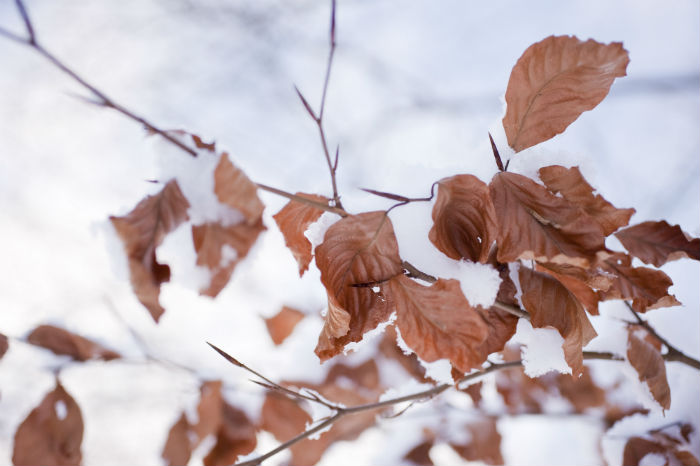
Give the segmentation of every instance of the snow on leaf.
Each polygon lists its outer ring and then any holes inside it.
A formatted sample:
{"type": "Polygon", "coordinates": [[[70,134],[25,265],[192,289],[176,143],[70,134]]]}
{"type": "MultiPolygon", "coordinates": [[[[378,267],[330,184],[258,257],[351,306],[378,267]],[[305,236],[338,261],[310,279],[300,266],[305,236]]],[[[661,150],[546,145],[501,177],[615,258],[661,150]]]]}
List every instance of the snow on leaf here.
{"type": "Polygon", "coordinates": [[[228,154],[224,152],[220,157],[219,162],[214,172],[214,191],[219,201],[224,204],[240,211],[245,217],[249,224],[255,224],[261,217],[264,209],[264,205],[257,195],[257,186],[246,176],[244,172],[235,166],[228,158],[228,154]]]}
{"type": "Polygon", "coordinates": [[[644,262],[659,267],[668,262],[682,258],[688,258],[700,260],[700,238],[691,238],[677,225],[671,226],[665,221],[648,221],[630,227],[618,232],[615,235],[630,253],[644,262]]]}
{"type": "Polygon", "coordinates": [[[170,430],[161,456],[166,461],[169,466],[174,466],[185,465],[189,463],[193,448],[191,444],[189,435],[190,431],[190,426],[184,411],[170,430]]]}
{"type": "Polygon", "coordinates": [[[441,279],[430,286],[426,287],[403,275],[391,279],[390,286],[396,306],[397,318],[396,323],[406,344],[424,361],[431,362],[441,359],[448,359],[459,371],[466,372],[484,362],[486,356],[478,351],[488,334],[488,328],[478,312],[471,306],[463,294],[458,281],[441,279]]]}
{"type": "Polygon", "coordinates": [[[433,225],[429,233],[429,239],[438,249],[452,259],[468,259],[474,262],[486,263],[491,246],[495,240],[496,232],[495,214],[489,194],[488,186],[473,175],[458,175],[441,180],[438,184],[437,199],[432,211],[433,225]]]}
{"type": "Polygon", "coordinates": [[[670,409],[671,397],[670,388],[667,380],[665,364],[662,356],[658,348],[651,343],[636,335],[637,330],[631,330],[628,335],[627,359],[638,374],[639,380],[647,385],[655,401],[665,410],[670,409]]]}
{"type": "Polygon", "coordinates": [[[92,359],[101,359],[106,361],[120,358],[119,354],[100,345],[88,339],[61,328],[50,325],[40,325],[31,332],[27,338],[29,343],[48,349],[59,355],[67,355],[78,361],[86,361],[92,359]]]}
{"type": "Polygon", "coordinates": [[[498,262],[510,262],[520,259],[533,259],[538,261],[570,264],[587,267],[598,251],[604,250],[604,236],[600,225],[578,207],[559,197],[554,196],[544,187],[524,176],[507,172],[503,172],[495,175],[490,184],[490,191],[495,209],[499,227],[498,236],[498,262]]]}
{"type": "Polygon", "coordinates": [[[539,171],[540,178],[551,192],[555,194],[559,193],[569,202],[580,207],[602,226],[604,235],[608,236],[620,228],[627,225],[631,216],[635,213],[635,209],[631,208],[625,209],[617,209],[611,204],[598,194],[594,194],[594,190],[583,177],[578,167],[567,168],[557,165],[542,167],[539,171]]]}
{"type": "Polygon", "coordinates": [[[496,419],[492,417],[488,417],[468,424],[465,428],[469,431],[470,439],[467,443],[462,444],[450,443],[450,446],[462,457],[468,461],[474,461],[481,462],[492,465],[502,465],[504,462],[501,452],[501,436],[496,427],[496,419]]]}
{"type": "Polygon", "coordinates": [[[138,299],[148,310],[156,323],[165,310],[159,303],[160,284],[170,280],[170,267],[156,262],[156,248],[162,243],[165,236],[189,218],[187,212],[190,205],[175,180],[170,180],[158,194],[145,197],[127,216],[119,217],[111,216],[110,220],[123,243],[128,260],[131,284],[138,299]]]}
{"type": "Polygon", "coordinates": [[[512,70],[505,96],[507,108],[503,123],[509,145],[517,152],[549,139],[562,132],[584,112],[592,109],[599,104],[608,93],[615,78],[625,76],[629,58],[627,52],[619,42],[604,44],[591,40],[583,42],[573,36],[551,36],[530,46],[519,59],[512,70]]]}
{"type": "MultiPolygon", "coordinates": [[[[299,268],[299,275],[302,276],[307,269],[312,258],[312,246],[310,242],[304,234],[307,229],[312,223],[316,222],[323,213],[323,211],[310,205],[299,202],[291,199],[277,214],[272,215],[285,239],[285,243],[292,253],[298,264],[299,268]]],[[[328,199],[320,195],[308,194],[297,192],[297,196],[325,204],[328,202],[328,199]]]]}
{"type": "Polygon", "coordinates": [[[256,428],[244,412],[226,403],[222,403],[222,421],[216,436],[216,442],[213,448],[206,456],[203,461],[205,466],[223,466],[235,463],[238,457],[252,452],[257,445],[256,428]]]}
{"type": "Polygon", "coordinates": [[[83,420],[80,408],[73,398],[67,393],[58,380],[55,389],[47,394],[38,406],[34,408],[19,426],[15,434],[12,461],[14,465],[32,465],[45,464],[66,466],[71,465],[80,465],[82,458],[81,447],[84,430],[83,420]],[[59,411],[56,406],[63,406],[59,411]]]}
{"type": "Polygon", "coordinates": [[[392,310],[390,297],[385,286],[381,286],[381,293],[375,293],[370,287],[353,285],[372,283],[382,283],[401,273],[402,269],[396,239],[390,219],[381,210],[346,217],[331,226],[326,233],[323,243],[316,248],[316,262],[321,274],[321,280],[328,294],[328,310],[325,323],[315,351],[319,358],[324,361],[340,353],[347,343],[360,341],[365,333],[377,327],[378,324],[387,320],[392,310]]]}
{"type": "Polygon", "coordinates": [[[561,283],[549,276],[521,266],[519,270],[519,278],[522,291],[522,303],[531,316],[532,327],[551,327],[556,328],[564,339],[563,349],[565,358],[574,376],[580,376],[583,370],[583,360],[582,347],[597,335],[580,303],[561,283]]]}
{"type": "Polygon", "coordinates": [[[293,331],[295,327],[304,317],[304,313],[290,307],[284,306],[276,315],[265,320],[266,327],[271,338],[275,345],[280,345],[293,331]]]}
{"type": "Polygon", "coordinates": [[[627,441],[623,453],[623,465],[637,466],[643,464],[649,464],[645,458],[648,455],[659,455],[661,460],[666,464],[688,466],[695,466],[700,464],[699,460],[689,451],[692,447],[688,442],[687,433],[689,428],[692,432],[692,427],[688,424],[682,424],[680,427],[680,435],[677,435],[668,429],[660,429],[651,431],[643,437],[638,436],[632,437],[627,441]]]}
{"type": "Polygon", "coordinates": [[[632,307],[638,312],[644,312],[658,308],[675,306],[680,304],[673,295],[668,295],[668,289],[674,282],[662,271],[645,267],[631,267],[631,257],[624,254],[617,253],[600,263],[601,268],[615,277],[609,290],[600,293],[603,300],[612,300],[617,299],[632,300],[632,307]]]}

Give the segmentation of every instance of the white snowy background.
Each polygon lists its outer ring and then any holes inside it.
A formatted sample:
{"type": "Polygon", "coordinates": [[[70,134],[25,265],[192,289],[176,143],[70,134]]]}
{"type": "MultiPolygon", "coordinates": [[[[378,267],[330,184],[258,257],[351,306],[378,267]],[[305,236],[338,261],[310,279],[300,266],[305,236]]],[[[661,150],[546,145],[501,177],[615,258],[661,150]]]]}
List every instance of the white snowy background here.
{"type": "MultiPolygon", "coordinates": [[[[162,175],[162,145],[131,120],[81,101],[85,91],[29,49],[0,38],[0,331],[10,337],[10,350],[0,362],[0,464],[11,463],[12,438],[17,425],[53,386],[53,370],[62,365],[61,380],[80,405],[85,419],[84,465],[159,464],[166,433],[183,408],[192,409],[198,395],[198,379],[174,366],[148,363],[124,320],[140,335],[153,355],[196,369],[202,377],[225,379],[227,399],[256,417],[262,391],[204,344],[209,340],[274,379],[322,378],[324,370],[313,353],[326,299],[315,268],[299,281],[296,265],[271,217],[285,201],[263,192],[267,230],[217,299],[199,297],[173,263],[173,283],[164,286],[160,299],[167,311],[157,326],[133,295],[106,218],[123,214],[158,187],[146,181],[162,175]],[[36,325],[53,322],[123,353],[124,361],[72,363],[19,341],[36,325]],[[280,348],[273,347],[261,318],[274,315],[285,303],[310,314],[280,348]]],[[[564,134],[512,158],[512,170],[529,175],[546,164],[578,165],[591,183],[614,205],[638,209],[631,223],[664,218],[695,236],[700,235],[700,5],[696,0],[654,1],[615,1],[442,2],[338,0],[337,51],[326,108],[329,143],[340,147],[339,186],[345,207],[354,212],[387,207],[387,202],[359,191],[363,187],[423,197],[435,180],[457,173],[471,173],[487,181],[496,170],[486,134],[491,131],[503,155],[509,155],[500,121],[504,110],[502,98],[512,66],[528,45],[552,34],[623,42],[631,57],[627,77],[617,80],[601,106],[581,116],[564,134]]],[[[125,0],[119,1],[27,0],[38,38],[46,47],[115,100],[164,128],[184,128],[224,147],[253,180],[286,190],[329,194],[330,182],[315,128],[293,91],[295,84],[317,108],[328,50],[329,2],[318,0],[125,0]]],[[[686,366],[667,364],[673,404],[664,417],[657,408],[647,419],[637,415],[617,425],[599,447],[601,426],[587,418],[506,416],[499,423],[505,461],[511,465],[563,465],[620,464],[625,437],[680,420],[700,426],[700,375],[686,366]]],[[[355,443],[339,443],[329,450],[322,464],[400,464],[403,454],[420,440],[421,425],[432,415],[430,402],[369,430],[355,443]]],[[[687,259],[663,267],[675,283],[671,290],[685,306],[653,311],[647,315],[659,332],[693,357],[700,356],[700,265],[687,259]]],[[[428,250],[429,204],[415,204],[392,212],[403,256],[433,274],[441,259],[428,250]]],[[[610,303],[593,322],[600,335],[589,348],[625,352],[621,319],[630,319],[623,306],[610,303]]],[[[19,32],[23,29],[12,0],[0,0],[0,26],[19,32]]],[[[163,259],[186,260],[185,236],[177,234],[158,251],[163,259]]],[[[609,384],[625,373],[622,363],[593,363],[595,378],[609,384]]],[[[463,460],[440,446],[432,451],[439,464],[459,464],[463,460]]],[[[368,342],[348,358],[355,363],[365,359],[376,340],[368,342]]],[[[645,398],[644,391],[629,383],[627,401],[645,398]]],[[[259,452],[275,445],[271,435],[261,435],[259,452]]],[[[420,389],[416,383],[395,388],[400,394],[420,389]]],[[[489,274],[475,274],[473,283],[488,282],[489,274]]],[[[700,452],[698,432],[693,435],[693,453],[700,452]]],[[[382,382],[395,386],[389,369],[382,382]]],[[[170,150],[173,163],[186,155],[170,150]]],[[[520,329],[517,338],[532,339],[520,329]]],[[[490,407],[499,408],[495,393],[490,407]]]]}

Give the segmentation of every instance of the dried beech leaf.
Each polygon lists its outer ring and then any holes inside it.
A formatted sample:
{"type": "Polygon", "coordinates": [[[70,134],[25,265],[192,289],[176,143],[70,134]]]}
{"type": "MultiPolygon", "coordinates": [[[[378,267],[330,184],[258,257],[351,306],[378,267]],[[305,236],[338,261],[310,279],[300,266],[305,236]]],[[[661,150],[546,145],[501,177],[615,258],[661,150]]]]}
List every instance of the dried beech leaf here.
{"type": "Polygon", "coordinates": [[[295,309],[285,306],[279,311],[279,313],[272,317],[265,320],[268,332],[275,345],[280,345],[292,332],[297,324],[304,318],[305,314],[295,309]]]}
{"type": "Polygon", "coordinates": [[[206,456],[203,461],[205,466],[223,466],[235,463],[239,456],[248,454],[254,450],[257,444],[256,430],[254,425],[243,411],[224,403],[222,411],[222,422],[217,435],[216,443],[212,449],[206,456]]]}
{"type": "Polygon", "coordinates": [[[79,465],[82,459],[81,446],[84,430],[83,418],[79,406],[58,381],[55,389],[47,394],[39,405],[33,409],[17,429],[14,438],[14,446],[12,460],[13,465],[37,465],[41,464],[62,466],[79,465]]]}
{"type": "Polygon", "coordinates": [[[464,259],[484,263],[488,260],[490,248],[496,238],[497,229],[494,210],[490,198],[488,186],[473,175],[457,175],[441,180],[438,184],[437,199],[432,211],[432,218],[434,223],[429,233],[429,239],[438,249],[449,257],[456,260],[464,259]]]}
{"type": "Polygon", "coordinates": [[[397,345],[397,334],[394,325],[388,325],[385,329],[383,337],[379,344],[379,351],[388,359],[396,361],[412,376],[421,383],[430,383],[435,381],[426,377],[426,369],[420,362],[415,353],[405,354],[401,348],[397,345]]]}
{"type": "Polygon", "coordinates": [[[615,78],[625,76],[629,57],[621,43],[602,44],[591,40],[583,42],[573,36],[550,36],[528,48],[513,67],[505,96],[507,108],[503,123],[509,145],[517,152],[549,139],[562,132],[585,111],[591,110],[600,103],[607,94],[615,78]]]}
{"type": "Polygon", "coordinates": [[[688,235],[682,231],[679,225],[670,226],[666,221],[648,221],[627,228],[615,234],[622,244],[630,253],[644,262],[659,267],[668,262],[682,258],[688,258],[700,260],[700,238],[690,239],[688,235]]]}
{"type": "Polygon", "coordinates": [[[623,453],[623,464],[636,466],[645,463],[643,460],[645,456],[651,453],[657,454],[663,456],[667,465],[694,466],[699,465],[698,459],[689,451],[690,448],[688,435],[692,428],[689,424],[680,424],[680,437],[673,431],[663,428],[651,431],[647,434],[647,438],[641,437],[633,437],[628,440],[623,453]]]}
{"type": "Polygon", "coordinates": [[[657,442],[638,437],[632,437],[626,443],[623,454],[623,465],[638,466],[643,458],[650,453],[665,454],[666,450],[664,446],[657,442]]]}
{"type": "Polygon", "coordinates": [[[503,350],[506,344],[515,333],[519,317],[493,306],[486,310],[481,307],[475,308],[487,326],[487,338],[479,345],[478,350],[484,361],[490,354],[503,350]]]}
{"type": "Polygon", "coordinates": [[[668,289],[674,283],[663,271],[644,267],[630,267],[631,259],[627,256],[618,253],[600,262],[602,269],[616,277],[609,290],[600,293],[602,300],[612,300],[617,299],[632,300],[632,307],[638,312],[644,312],[658,308],[675,306],[680,304],[673,295],[668,295],[668,289]]]}
{"type": "Polygon", "coordinates": [[[659,350],[652,344],[637,336],[635,331],[630,331],[628,336],[627,359],[637,372],[641,382],[646,383],[653,397],[665,411],[670,408],[671,398],[670,388],[668,384],[665,365],[663,358],[659,350]]]}
{"type": "MultiPolygon", "coordinates": [[[[298,401],[289,398],[279,393],[274,392],[270,392],[266,395],[261,412],[261,428],[273,434],[278,441],[284,442],[294,437],[305,430],[306,426],[312,422],[311,416],[299,405],[298,401]]],[[[291,461],[295,464],[299,461],[291,461]]]]}
{"type": "MultiPolygon", "coordinates": [[[[296,201],[291,200],[277,213],[273,217],[285,239],[285,243],[292,253],[299,266],[299,275],[302,276],[307,269],[312,258],[311,244],[304,234],[310,225],[319,219],[323,211],[313,206],[296,201]]],[[[327,205],[328,199],[323,196],[298,192],[296,195],[304,198],[327,205]]]]}
{"type": "Polygon", "coordinates": [[[364,390],[368,390],[372,392],[381,391],[381,386],[379,374],[379,370],[376,363],[372,358],[357,366],[350,366],[342,363],[338,363],[331,367],[326,376],[324,384],[336,384],[341,386],[348,381],[352,382],[355,386],[360,387],[364,390]]]}
{"type": "Polygon", "coordinates": [[[419,466],[433,466],[434,464],[429,455],[430,451],[434,444],[434,439],[427,439],[418,444],[405,454],[403,458],[410,463],[419,466]]]}
{"type": "Polygon", "coordinates": [[[491,182],[490,190],[499,225],[498,240],[498,261],[506,263],[522,259],[532,259],[543,262],[549,262],[587,267],[590,261],[595,258],[597,252],[605,249],[603,232],[599,224],[578,207],[559,197],[554,196],[547,189],[528,178],[514,173],[504,172],[495,175],[491,182]]]}
{"type": "Polygon", "coordinates": [[[2,358],[9,348],[8,338],[4,335],[5,334],[0,333],[0,358],[2,358]]]}
{"type": "Polygon", "coordinates": [[[48,349],[58,355],[67,355],[78,361],[86,361],[92,359],[112,360],[120,357],[119,353],[109,350],[94,342],[88,339],[65,330],[51,325],[41,325],[32,331],[27,339],[29,343],[48,349]]]}
{"type": "Polygon", "coordinates": [[[260,219],[264,210],[264,206],[257,194],[257,186],[246,176],[244,172],[235,166],[229,159],[227,153],[222,153],[214,173],[214,191],[218,199],[221,203],[238,210],[243,214],[249,224],[256,224],[260,219]]]}
{"type": "Polygon", "coordinates": [[[594,190],[583,177],[578,167],[566,168],[562,166],[555,165],[541,168],[539,172],[540,178],[552,193],[559,193],[569,202],[580,207],[602,226],[604,235],[608,236],[620,228],[627,225],[631,216],[635,213],[635,209],[617,209],[611,204],[598,194],[594,194],[594,190]]]}
{"type": "MultiPolygon", "coordinates": [[[[595,315],[599,314],[598,306],[600,299],[600,295],[586,283],[571,275],[563,273],[556,272],[562,269],[555,264],[537,265],[536,270],[547,274],[551,276],[561,283],[567,290],[573,294],[590,314],[595,315]],[[549,268],[550,265],[554,267],[549,268]]],[[[579,269],[575,267],[568,267],[572,269],[579,269]]]]}
{"type": "Polygon", "coordinates": [[[221,391],[222,385],[222,381],[207,381],[203,383],[200,388],[200,401],[197,408],[198,418],[197,424],[192,426],[192,431],[196,437],[196,441],[192,448],[194,448],[209,435],[216,434],[222,423],[223,404],[224,404],[221,391]]]}
{"type": "Polygon", "coordinates": [[[219,223],[208,223],[192,226],[192,234],[195,251],[197,252],[197,265],[207,267],[211,273],[210,285],[199,292],[205,296],[216,297],[228,283],[237,264],[245,258],[261,233],[266,230],[260,217],[255,223],[241,223],[229,226],[224,226],[219,223]]]}
{"type": "Polygon", "coordinates": [[[156,323],[165,310],[159,303],[160,284],[170,280],[170,267],[156,262],[156,249],[162,242],[165,236],[189,218],[187,212],[190,205],[175,180],[170,180],[158,194],[146,197],[125,217],[109,217],[123,243],[128,259],[131,283],[137,298],[148,310],[156,323]]]}
{"type": "Polygon", "coordinates": [[[480,382],[474,383],[464,388],[460,388],[460,390],[468,395],[471,399],[475,407],[480,407],[483,396],[482,398],[482,391],[483,383],[481,380],[480,382]]]}
{"type": "Polygon", "coordinates": [[[190,441],[190,426],[184,411],[180,417],[170,429],[162,454],[162,458],[171,466],[178,466],[187,465],[191,456],[193,448],[190,441]]]}
{"type": "Polygon", "coordinates": [[[399,275],[391,280],[390,286],[396,305],[397,318],[396,323],[406,344],[424,361],[431,362],[444,358],[449,360],[459,371],[466,372],[484,362],[485,356],[478,350],[487,337],[488,329],[480,314],[472,307],[464,296],[457,280],[439,279],[429,287],[424,286],[403,275],[399,275]]]}
{"type": "Polygon", "coordinates": [[[583,413],[589,409],[606,405],[606,393],[604,389],[597,385],[591,376],[589,371],[585,366],[581,377],[576,378],[561,374],[557,374],[556,384],[560,394],[572,404],[575,413],[583,413]]]}
{"type": "Polygon", "coordinates": [[[469,424],[467,427],[471,437],[469,442],[465,444],[460,444],[450,443],[450,446],[462,457],[468,461],[477,461],[492,465],[502,465],[504,462],[501,452],[501,436],[497,430],[495,418],[490,417],[469,424]]]}
{"type": "Polygon", "coordinates": [[[581,304],[561,283],[549,276],[521,266],[519,270],[520,283],[522,290],[522,301],[525,308],[530,313],[532,326],[537,328],[548,327],[556,328],[564,339],[563,348],[566,361],[571,368],[574,376],[580,376],[583,370],[583,360],[582,347],[588,343],[596,334],[581,304]]]}
{"type": "Polygon", "coordinates": [[[386,321],[392,311],[391,299],[383,285],[380,293],[376,293],[371,287],[355,287],[356,284],[384,282],[401,273],[402,268],[396,239],[390,219],[381,211],[348,216],[333,224],[326,232],[323,243],[316,248],[316,262],[321,274],[321,280],[328,294],[328,310],[324,326],[315,351],[319,358],[324,361],[340,353],[347,343],[360,341],[365,333],[375,328],[380,323],[386,321]]]}

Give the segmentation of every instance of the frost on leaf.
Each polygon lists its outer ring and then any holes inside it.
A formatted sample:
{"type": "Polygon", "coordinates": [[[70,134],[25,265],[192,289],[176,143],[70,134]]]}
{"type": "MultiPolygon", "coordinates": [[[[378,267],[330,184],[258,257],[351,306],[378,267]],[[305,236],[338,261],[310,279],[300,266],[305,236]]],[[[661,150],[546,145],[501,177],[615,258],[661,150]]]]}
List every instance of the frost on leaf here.
{"type": "Polygon", "coordinates": [[[321,280],[328,294],[328,310],[323,328],[315,351],[319,358],[324,361],[340,353],[346,344],[362,340],[363,334],[375,328],[378,324],[387,320],[392,311],[391,299],[386,286],[380,285],[381,290],[378,294],[370,286],[352,286],[371,283],[382,283],[401,273],[402,269],[398,246],[391,222],[384,212],[378,211],[349,216],[333,224],[326,232],[323,243],[316,248],[316,262],[321,274],[321,280]]]}
{"type": "Polygon", "coordinates": [[[671,226],[665,221],[648,221],[630,227],[618,232],[615,235],[630,253],[644,262],[659,267],[668,262],[682,258],[688,258],[700,260],[700,238],[691,238],[677,225],[671,226]]]}
{"type": "Polygon", "coordinates": [[[492,417],[487,417],[471,423],[465,426],[470,435],[470,440],[465,443],[450,443],[450,445],[460,456],[468,461],[481,462],[492,465],[502,465],[504,462],[501,452],[501,436],[496,427],[496,419],[492,417]]]}
{"type": "Polygon", "coordinates": [[[560,193],[564,199],[581,208],[593,218],[602,227],[604,235],[607,236],[629,223],[630,218],[635,212],[634,208],[620,209],[615,207],[598,194],[594,194],[594,190],[583,177],[578,167],[566,168],[562,166],[555,165],[541,168],[539,172],[540,178],[551,192],[555,194],[560,193]]]}
{"type": "MultiPolygon", "coordinates": [[[[308,227],[313,223],[318,220],[323,213],[321,209],[291,199],[278,213],[273,216],[285,239],[285,243],[292,253],[298,264],[300,277],[307,270],[312,257],[311,243],[304,234],[308,227]]],[[[296,195],[323,204],[327,204],[328,199],[322,196],[297,192],[296,195]]]]}
{"type": "Polygon", "coordinates": [[[249,224],[255,224],[261,217],[264,209],[264,205],[257,195],[257,186],[246,176],[244,172],[235,166],[228,158],[228,154],[224,152],[221,155],[217,166],[214,173],[214,190],[217,197],[220,202],[241,212],[244,216],[249,224]]]}
{"type": "Polygon", "coordinates": [[[225,226],[220,223],[208,223],[192,226],[192,234],[194,246],[197,256],[197,265],[207,267],[211,273],[211,280],[208,287],[200,290],[201,294],[212,297],[216,297],[228,282],[236,266],[248,253],[260,234],[267,229],[262,222],[262,218],[258,218],[255,222],[251,223],[244,222],[229,226],[225,226]]]}
{"type": "Polygon", "coordinates": [[[549,139],[562,132],[585,111],[591,110],[600,103],[607,94],[615,78],[625,76],[629,58],[627,52],[619,42],[604,44],[591,40],[583,42],[573,36],[551,36],[530,46],[518,60],[511,73],[505,96],[507,108],[503,123],[509,145],[517,152],[549,139]]]}
{"type": "Polygon", "coordinates": [[[266,327],[271,338],[275,345],[280,345],[293,331],[295,327],[304,317],[304,313],[290,307],[284,306],[279,313],[272,317],[265,320],[266,327]]]}
{"type": "Polygon", "coordinates": [[[496,237],[496,226],[495,213],[490,199],[488,185],[472,175],[457,175],[441,180],[438,184],[437,199],[432,211],[433,225],[429,233],[429,239],[438,249],[449,257],[456,260],[465,259],[483,263],[487,261],[491,247],[496,237]]]}
{"type": "Polygon", "coordinates": [[[190,205],[175,180],[170,180],[158,194],[146,197],[128,214],[122,217],[109,217],[123,244],[127,255],[132,287],[138,299],[148,310],[156,323],[165,310],[159,303],[160,284],[170,280],[170,267],[156,262],[156,248],[162,243],[165,236],[189,218],[187,212],[190,205]]]}
{"type": "Polygon", "coordinates": [[[64,329],[50,325],[41,325],[32,331],[26,339],[30,343],[48,349],[58,355],[67,355],[78,361],[86,361],[92,359],[113,360],[121,357],[119,354],[100,345],[88,339],[70,332],[64,329]]]}
{"type": "Polygon", "coordinates": [[[455,280],[438,279],[434,284],[426,287],[403,275],[399,275],[391,280],[390,287],[396,306],[397,319],[396,323],[406,344],[424,361],[431,362],[441,359],[448,359],[460,372],[466,372],[484,362],[486,356],[479,349],[488,336],[488,328],[481,316],[469,303],[462,293],[459,282],[455,280]]]}
{"type": "Polygon", "coordinates": [[[580,376],[583,370],[583,360],[582,347],[597,335],[586,315],[582,306],[572,293],[567,290],[561,283],[549,276],[521,266],[519,270],[519,276],[522,293],[522,301],[525,308],[530,313],[532,326],[537,328],[548,327],[556,328],[564,339],[563,349],[566,362],[571,368],[574,376],[580,376]]]}
{"type": "Polygon", "coordinates": [[[655,401],[665,410],[670,409],[671,397],[670,388],[667,380],[665,364],[659,349],[655,345],[636,334],[636,332],[646,332],[643,330],[630,330],[628,337],[627,358],[638,374],[639,380],[647,385],[655,401]]]}
{"type": "Polygon", "coordinates": [[[662,271],[645,267],[631,267],[631,257],[617,252],[600,263],[602,269],[615,277],[610,288],[606,291],[600,293],[603,300],[612,300],[617,299],[632,300],[632,307],[638,312],[644,312],[658,308],[675,306],[680,304],[673,295],[668,294],[669,287],[673,284],[671,279],[662,271]]]}
{"type": "Polygon", "coordinates": [[[12,461],[14,465],[35,465],[44,464],[66,466],[80,464],[82,459],[81,446],[84,429],[83,419],[79,406],[75,401],[65,390],[61,384],[57,382],[55,389],[47,394],[40,404],[32,410],[25,420],[19,426],[15,434],[12,461]]]}
{"type": "Polygon", "coordinates": [[[585,267],[595,258],[597,252],[605,249],[604,242],[605,237],[599,224],[580,208],[559,197],[554,196],[544,187],[524,176],[507,172],[503,172],[495,175],[490,184],[490,191],[497,217],[499,227],[498,236],[498,262],[510,262],[520,259],[532,259],[545,262],[562,263],[585,267]]]}

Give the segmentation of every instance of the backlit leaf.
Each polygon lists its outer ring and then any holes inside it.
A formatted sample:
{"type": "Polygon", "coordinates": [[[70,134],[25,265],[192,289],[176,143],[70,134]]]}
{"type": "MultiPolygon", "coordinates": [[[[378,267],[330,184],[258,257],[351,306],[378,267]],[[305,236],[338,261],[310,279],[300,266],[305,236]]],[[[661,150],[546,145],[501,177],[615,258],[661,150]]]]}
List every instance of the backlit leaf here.
{"type": "Polygon", "coordinates": [[[688,258],[700,260],[700,238],[691,238],[681,230],[679,225],[670,226],[666,221],[648,221],[630,227],[616,233],[615,235],[630,253],[644,262],[659,267],[668,262],[682,258],[688,258]]]}
{"type": "Polygon", "coordinates": [[[636,329],[629,332],[628,338],[627,359],[637,372],[641,382],[646,383],[653,397],[662,408],[666,410],[670,409],[671,397],[670,388],[668,384],[666,373],[665,363],[659,349],[652,344],[639,337],[636,333],[645,331],[636,329]]]}
{"type": "Polygon", "coordinates": [[[221,203],[238,210],[243,214],[247,222],[251,224],[257,223],[261,217],[264,209],[264,206],[257,194],[257,186],[247,177],[245,173],[234,165],[228,158],[228,154],[224,152],[221,155],[217,166],[214,173],[214,191],[218,199],[221,203]]]}
{"type": "Polygon", "coordinates": [[[284,306],[279,313],[272,317],[264,320],[269,334],[275,345],[279,345],[291,334],[295,326],[306,316],[301,312],[292,308],[284,306]]]}

